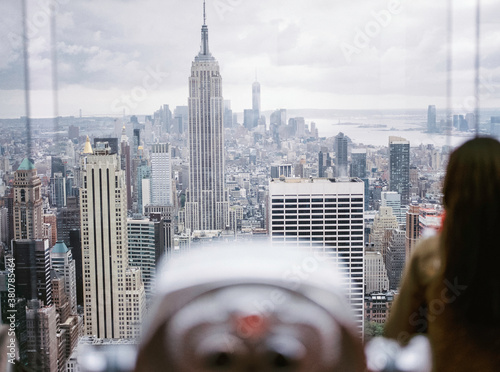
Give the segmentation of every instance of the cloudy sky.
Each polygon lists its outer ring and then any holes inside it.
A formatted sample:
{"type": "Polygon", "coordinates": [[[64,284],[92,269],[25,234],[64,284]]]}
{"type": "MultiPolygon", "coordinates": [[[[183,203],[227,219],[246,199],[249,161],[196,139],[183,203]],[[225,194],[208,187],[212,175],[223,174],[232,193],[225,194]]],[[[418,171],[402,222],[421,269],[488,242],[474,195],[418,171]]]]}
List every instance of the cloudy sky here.
{"type": "MultiPolygon", "coordinates": [[[[211,52],[220,64],[225,99],[231,99],[233,110],[240,111],[251,106],[251,85],[256,76],[262,85],[262,109],[295,108],[359,109],[425,108],[431,103],[443,108],[446,102],[446,64],[447,16],[446,1],[416,0],[207,0],[206,8],[211,52]]],[[[81,108],[83,115],[121,115],[125,108],[126,114],[152,114],[161,104],[186,105],[191,62],[199,50],[203,0],[29,0],[27,17],[30,59],[31,111],[33,117],[53,117],[51,45],[48,14],[51,6],[56,8],[59,115],[78,115],[81,108]]],[[[20,1],[1,1],[0,6],[0,118],[17,117],[25,114],[21,10],[20,1]]],[[[475,1],[454,1],[453,22],[453,104],[459,109],[472,106],[474,71],[475,1]]],[[[481,28],[482,107],[500,107],[500,30],[498,18],[500,3],[496,0],[482,0],[481,28]]]]}

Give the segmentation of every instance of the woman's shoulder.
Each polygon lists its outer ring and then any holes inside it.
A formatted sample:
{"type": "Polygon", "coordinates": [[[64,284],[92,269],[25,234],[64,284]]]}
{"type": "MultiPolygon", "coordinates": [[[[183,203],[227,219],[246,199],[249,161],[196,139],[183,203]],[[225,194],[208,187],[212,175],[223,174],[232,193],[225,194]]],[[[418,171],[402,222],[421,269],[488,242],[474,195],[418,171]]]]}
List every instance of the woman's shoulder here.
{"type": "Polygon", "coordinates": [[[442,260],[441,255],[440,243],[441,239],[440,235],[437,235],[421,240],[416,246],[411,255],[411,262],[412,269],[417,277],[420,284],[426,286],[436,276],[440,269],[442,260]]]}

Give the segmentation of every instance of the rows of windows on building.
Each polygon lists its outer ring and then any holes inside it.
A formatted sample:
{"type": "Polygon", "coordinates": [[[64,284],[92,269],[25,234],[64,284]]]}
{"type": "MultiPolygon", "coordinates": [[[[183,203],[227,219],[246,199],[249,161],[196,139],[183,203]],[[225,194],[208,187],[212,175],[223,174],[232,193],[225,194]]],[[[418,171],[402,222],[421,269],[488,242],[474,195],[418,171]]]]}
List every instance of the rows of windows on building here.
{"type": "MultiPolygon", "coordinates": [[[[1,205],[0,210],[0,240],[3,244],[0,278],[0,293],[3,323],[8,323],[8,291],[9,259],[15,259],[16,289],[16,331],[22,363],[48,372],[75,367],[77,343],[106,344],[119,340],[138,340],[145,315],[154,295],[157,268],[161,261],[201,246],[208,247],[221,241],[266,240],[273,246],[300,247],[321,252],[344,276],[344,286],[361,334],[365,321],[384,322],[400,283],[404,264],[424,231],[439,229],[443,212],[441,191],[443,172],[450,147],[430,145],[413,146],[403,137],[388,137],[387,147],[364,146],[354,143],[345,132],[329,138],[320,137],[315,124],[302,117],[287,118],[287,110],[279,109],[267,114],[261,111],[261,85],[256,81],[251,85],[252,108],[244,111],[242,117],[232,112],[230,101],[223,99],[221,75],[217,61],[209,51],[207,26],[203,24],[201,48],[191,67],[188,105],[172,109],[166,104],[149,116],[132,116],[119,119],[72,117],[59,119],[59,126],[68,134],[51,134],[52,121],[33,119],[35,152],[32,159],[26,158],[19,121],[2,122],[8,129],[0,144],[1,205]]],[[[458,131],[467,131],[476,120],[472,114],[456,114],[447,122],[437,116],[436,106],[428,107],[427,132],[444,132],[449,126],[458,131]]],[[[494,117],[483,127],[493,135],[500,135],[500,118],[494,117]]]]}

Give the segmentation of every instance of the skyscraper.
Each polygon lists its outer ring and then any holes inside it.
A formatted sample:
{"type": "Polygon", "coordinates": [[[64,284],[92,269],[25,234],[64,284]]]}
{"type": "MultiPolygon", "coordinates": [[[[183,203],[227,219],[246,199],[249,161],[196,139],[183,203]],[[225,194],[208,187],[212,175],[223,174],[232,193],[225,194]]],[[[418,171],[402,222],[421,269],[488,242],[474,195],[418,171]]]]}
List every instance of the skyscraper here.
{"type": "Polygon", "coordinates": [[[127,222],[129,262],[131,266],[141,268],[141,272],[146,294],[148,298],[152,295],[154,287],[154,283],[157,265],[165,253],[165,246],[163,229],[164,222],[160,217],[157,221],[145,219],[129,219],[127,222]]]}
{"type": "Polygon", "coordinates": [[[397,192],[389,191],[381,191],[381,207],[392,207],[393,215],[396,216],[399,225],[406,223],[406,210],[401,208],[401,196],[397,192]]]}
{"type": "Polygon", "coordinates": [[[367,153],[366,149],[353,149],[351,153],[352,162],[351,165],[351,177],[357,177],[363,179],[367,177],[367,173],[366,169],[367,165],[367,153]]]}
{"type": "Polygon", "coordinates": [[[224,174],[224,141],[223,118],[224,103],[222,95],[222,80],[219,69],[219,64],[209,51],[208,34],[208,28],[205,21],[205,10],[204,12],[204,22],[201,32],[201,49],[192,64],[189,82],[189,124],[190,178],[186,206],[186,227],[192,230],[223,230],[226,226],[228,210],[228,205],[224,174]]]}
{"type": "Polygon", "coordinates": [[[28,366],[37,371],[58,372],[58,356],[57,323],[57,316],[55,306],[42,306],[39,300],[29,300],[26,312],[28,362],[28,366]]]}
{"type": "Polygon", "coordinates": [[[433,133],[437,131],[436,116],[436,109],[435,105],[429,105],[428,107],[427,126],[427,130],[429,133],[433,133]]]}
{"type": "Polygon", "coordinates": [[[405,139],[400,137],[390,136],[389,139],[389,161],[390,183],[389,181],[390,191],[397,191],[401,196],[401,205],[408,205],[410,196],[410,143],[405,139]]]}
{"type": "Polygon", "coordinates": [[[173,205],[172,190],[172,184],[171,155],[170,146],[165,143],[160,143],[158,144],[153,144],[151,154],[151,204],[156,205],[173,205]]]}
{"type": "Polygon", "coordinates": [[[406,241],[405,248],[405,253],[406,257],[410,257],[414,248],[416,245],[420,237],[420,224],[419,226],[420,207],[417,205],[410,205],[408,210],[406,214],[406,224],[405,237],[406,241]]]}
{"type": "Polygon", "coordinates": [[[66,179],[62,173],[54,173],[54,175],[51,179],[50,184],[50,201],[51,205],[60,208],[66,206],[66,179]]]}
{"type": "Polygon", "coordinates": [[[310,247],[324,255],[327,259],[339,264],[339,269],[346,277],[346,291],[354,312],[354,316],[361,334],[363,327],[364,256],[364,224],[363,215],[364,183],[356,179],[349,179],[345,181],[324,178],[304,179],[289,178],[282,180],[275,179],[269,183],[269,229],[273,245],[289,247],[310,247]]]}
{"type": "Polygon", "coordinates": [[[40,239],[20,240],[18,239],[13,241],[13,256],[16,264],[15,269],[15,274],[16,280],[15,285],[17,297],[29,300],[38,300],[42,301],[44,305],[48,306],[52,304],[52,289],[50,275],[51,266],[50,259],[50,247],[47,239],[40,239]]]}
{"type": "Polygon", "coordinates": [[[43,239],[43,222],[41,186],[41,181],[37,174],[37,171],[34,165],[29,159],[25,158],[20,165],[14,176],[14,188],[13,211],[14,239],[43,239]]]}
{"type": "Polygon", "coordinates": [[[336,177],[347,177],[348,175],[347,171],[348,163],[348,141],[344,134],[341,131],[335,138],[334,148],[336,155],[336,177]]]}
{"type": "Polygon", "coordinates": [[[388,275],[382,254],[376,251],[365,251],[365,293],[369,293],[385,291],[389,288],[389,280],[388,275]]]}
{"type": "Polygon", "coordinates": [[[260,83],[257,81],[255,81],[252,86],[252,109],[257,112],[260,117],[261,105],[260,87],[260,83]]]}
{"type": "Polygon", "coordinates": [[[378,214],[375,216],[370,236],[370,243],[374,244],[374,250],[382,253],[385,261],[385,253],[383,250],[383,243],[385,231],[389,229],[398,229],[398,224],[397,219],[395,215],[393,215],[393,211],[391,207],[384,206],[380,208],[378,214]]]}
{"type": "Polygon", "coordinates": [[[75,229],[80,230],[80,209],[78,203],[79,201],[77,197],[67,197],[67,206],[57,210],[57,240],[64,241],[66,245],[71,246],[69,237],[70,231],[75,229]]]}
{"type": "Polygon", "coordinates": [[[320,151],[318,155],[318,178],[322,178],[326,177],[326,170],[332,166],[332,162],[331,160],[330,153],[322,151],[320,151]]]}
{"type": "Polygon", "coordinates": [[[255,81],[252,85],[252,107],[254,119],[254,127],[258,126],[260,118],[261,112],[261,98],[260,89],[261,89],[259,81],[255,81]]]}
{"type": "Polygon", "coordinates": [[[131,338],[138,335],[138,325],[142,320],[145,303],[145,296],[140,269],[128,268],[127,220],[127,204],[124,172],[120,168],[119,156],[111,153],[107,143],[100,143],[94,152],[87,140],[82,161],[83,186],[80,191],[81,224],[84,284],[85,335],[94,335],[99,338],[131,338]]]}
{"type": "Polygon", "coordinates": [[[71,314],[77,314],[77,303],[75,262],[73,259],[71,250],[68,249],[64,241],[58,241],[51,250],[50,255],[52,267],[55,270],[63,276],[65,281],[64,289],[69,301],[71,314]]]}
{"type": "Polygon", "coordinates": [[[392,230],[387,250],[386,265],[388,275],[389,279],[389,288],[392,290],[397,290],[399,287],[402,274],[405,262],[406,257],[405,250],[405,231],[397,229],[392,230]]]}

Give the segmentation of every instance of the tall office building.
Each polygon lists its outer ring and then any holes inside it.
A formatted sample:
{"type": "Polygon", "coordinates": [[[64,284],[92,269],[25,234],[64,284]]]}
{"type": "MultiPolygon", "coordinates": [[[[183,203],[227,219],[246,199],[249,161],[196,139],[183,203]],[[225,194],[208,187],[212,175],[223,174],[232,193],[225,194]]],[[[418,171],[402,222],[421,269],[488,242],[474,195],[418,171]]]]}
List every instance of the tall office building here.
{"type": "Polygon", "coordinates": [[[389,180],[390,191],[397,191],[401,196],[401,205],[408,205],[410,196],[410,143],[405,139],[400,137],[390,136],[389,139],[389,162],[390,182],[389,180]]]}
{"type": "Polygon", "coordinates": [[[385,291],[389,289],[389,280],[388,275],[382,254],[376,251],[365,251],[365,293],[367,294],[375,292],[380,292],[385,291]]]}
{"type": "Polygon", "coordinates": [[[151,204],[151,196],[152,192],[151,187],[152,180],[151,179],[151,167],[145,159],[137,168],[137,178],[136,182],[137,194],[137,213],[144,214],[144,210],[145,206],[151,204]]]}
{"type": "Polygon", "coordinates": [[[25,158],[21,163],[16,173],[15,171],[13,188],[14,192],[13,205],[13,213],[14,239],[43,239],[43,217],[41,187],[41,181],[37,174],[37,171],[34,165],[29,159],[25,158]]]}
{"type": "Polygon", "coordinates": [[[53,178],[56,173],[60,173],[61,175],[65,175],[66,171],[66,165],[61,157],[59,157],[51,156],[51,178],[53,178]]]}
{"type": "Polygon", "coordinates": [[[145,301],[140,269],[130,269],[128,263],[127,220],[127,205],[124,173],[121,169],[118,154],[110,154],[110,149],[107,143],[99,143],[94,152],[87,139],[82,160],[83,185],[80,191],[81,225],[81,237],[83,257],[85,334],[102,338],[132,338],[138,336],[138,327],[142,319],[145,301]]]}
{"type": "Polygon", "coordinates": [[[69,302],[70,312],[72,314],[77,314],[77,304],[76,281],[76,269],[71,250],[69,250],[64,241],[59,241],[51,248],[50,256],[52,268],[64,278],[65,285],[64,286],[65,292],[69,302]]]}
{"type": "Polygon", "coordinates": [[[334,148],[336,155],[336,177],[348,177],[347,167],[348,169],[348,141],[344,134],[341,131],[335,138],[334,148]]]}
{"type": "Polygon", "coordinates": [[[2,207],[0,207],[0,245],[3,243],[6,248],[10,243],[9,238],[9,223],[8,208],[2,207]]]}
{"type": "Polygon", "coordinates": [[[62,173],[54,173],[54,174],[50,181],[50,201],[51,205],[60,208],[66,206],[66,194],[67,196],[66,187],[66,179],[62,173]]]}
{"type": "Polygon", "coordinates": [[[49,241],[49,247],[52,247],[57,241],[57,218],[55,214],[49,211],[43,215],[44,227],[44,239],[48,239],[49,241]]]}
{"type": "Polygon", "coordinates": [[[404,225],[406,222],[406,208],[401,208],[401,196],[397,192],[391,191],[381,191],[381,207],[392,207],[393,214],[396,218],[399,225],[404,225]]]}
{"type": "Polygon", "coordinates": [[[43,305],[52,305],[52,289],[50,275],[51,266],[50,259],[50,249],[48,239],[36,239],[23,240],[17,239],[13,241],[13,256],[16,264],[15,269],[15,274],[16,280],[15,284],[17,297],[29,300],[39,300],[43,302],[43,305]]]}
{"type": "Polygon", "coordinates": [[[320,151],[318,155],[318,176],[319,178],[323,178],[327,176],[326,174],[326,170],[332,166],[332,162],[329,151],[327,152],[320,151]]]}
{"type": "Polygon", "coordinates": [[[225,100],[224,103],[224,127],[227,128],[232,128],[233,126],[233,112],[231,108],[231,101],[229,100],[225,100]]]}
{"type": "Polygon", "coordinates": [[[58,372],[58,361],[59,351],[57,335],[57,316],[55,306],[44,306],[37,300],[32,300],[27,302],[26,316],[28,366],[34,370],[46,372],[58,372]]]}
{"type": "Polygon", "coordinates": [[[142,279],[144,284],[146,296],[149,298],[152,294],[155,286],[155,278],[157,265],[165,253],[165,248],[163,219],[160,218],[155,221],[154,219],[129,219],[127,223],[128,247],[129,265],[133,267],[137,267],[141,269],[142,279]]]}
{"type": "Polygon", "coordinates": [[[132,173],[132,166],[131,151],[127,135],[126,134],[126,127],[123,125],[120,146],[120,151],[121,167],[123,171],[124,169],[126,179],[127,195],[127,206],[128,210],[132,210],[132,200],[133,202],[132,195],[133,184],[132,173]]]}
{"type": "Polygon", "coordinates": [[[156,205],[173,205],[172,186],[171,152],[170,146],[165,143],[160,143],[158,144],[153,144],[151,154],[151,204],[156,205]]]}
{"type": "Polygon", "coordinates": [[[370,241],[374,246],[375,251],[381,252],[384,257],[384,263],[385,261],[385,253],[383,250],[383,243],[385,231],[389,229],[398,229],[398,224],[397,219],[393,212],[392,207],[380,207],[378,214],[375,216],[373,225],[370,236],[370,241]]]}
{"type": "Polygon", "coordinates": [[[428,106],[427,125],[427,130],[430,134],[431,133],[437,132],[436,113],[436,106],[434,105],[430,105],[428,106]]]}
{"type": "Polygon", "coordinates": [[[186,226],[192,230],[222,230],[226,227],[228,211],[228,199],[225,187],[224,168],[224,140],[223,117],[224,102],[222,95],[222,80],[219,69],[219,64],[209,51],[208,32],[204,13],[204,22],[201,32],[201,49],[192,64],[189,82],[189,136],[190,166],[189,189],[187,194],[186,211],[186,226]]]}
{"type": "Polygon", "coordinates": [[[360,333],[363,329],[364,253],[364,226],[363,213],[364,183],[356,179],[349,179],[345,181],[321,178],[309,179],[275,179],[269,183],[269,230],[273,246],[298,247],[306,247],[321,252],[331,261],[339,264],[339,271],[346,276],[346,289],[360,333]]]}
{"type": "MultiPolygon", "coordinates": [[[[160,238],[164,245],[163,253],[167,253],[173,250],[174,246],[174,229],[175,221],[177,217],[176,212],[176,208],[172,206],[156,206],[150,205],[145,207],[145,211],[144,215],[150,219],[150,221],[159,222],[161,221],[162,231],[163,238],[160,238]]],[[[161,258],[161,256],[156,258],[161,258]]]]}
{"type": "Polygon", "coordinates": [[[367,177],[367,153],[366,149],[353,149],[351,152],[351,160],[352,158],[351,167],[351,177],[357,177],[363,179],[367,177]]]}
{"type": "Polygon", "coordinates": [[[254,117],[255,117],[257,121],[257,123],[260,118],[261,110],[261,89],[259,81],[255,81],[252,85],[252,108],[254,112],[254,117]]]}
{"type": "Polygon", "coordinates": [[[79,201],[77,197],[68,197],[66,207],[58,209],[57,216],[57,240],[64,241],[66,245],[71,246],[70,241],[70,230],[80,230],[80,214],[79,201]]]}
{"type": "Polygon", "coordinates": [[[386,256],[386,266],[389,279],[389,287],[391,290],[395,290],[399,288],[400,283],[404,266],[406,261],[405,244],[405,231],[397,229],[393,229],[391,233],[386,256]]]}
{"type": "Polygon", "coordinates": [[[406,257],[410,257],[414,248],[418,241],[420,237],[420,225],[419,221],[420,211],[420,207],[417,205],[410,205],[408,210],[406,214],[406,224],[405,237],[406,241],[405,246],[405,253],[406,257]]]}

